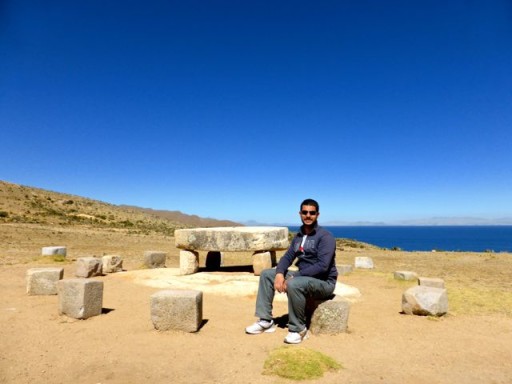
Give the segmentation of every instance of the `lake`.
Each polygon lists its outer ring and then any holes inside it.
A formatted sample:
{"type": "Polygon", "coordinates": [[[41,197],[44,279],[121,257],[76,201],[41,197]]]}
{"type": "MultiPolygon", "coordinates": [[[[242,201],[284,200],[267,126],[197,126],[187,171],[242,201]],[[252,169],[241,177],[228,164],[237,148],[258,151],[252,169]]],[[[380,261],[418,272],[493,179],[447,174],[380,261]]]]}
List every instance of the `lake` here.
{"type": "MultiPolygon", "coordinates": [[[[385,248],[392,248],[397,247],[406,251],[469,251],[482,252],[486,251],[503,252],[512,252],[512,226],[323,226],[337,238],[346,238],[364,242],[385,248]]],[[[288,230],[296,232],[299,227],[291,226],[288,230]]]]}

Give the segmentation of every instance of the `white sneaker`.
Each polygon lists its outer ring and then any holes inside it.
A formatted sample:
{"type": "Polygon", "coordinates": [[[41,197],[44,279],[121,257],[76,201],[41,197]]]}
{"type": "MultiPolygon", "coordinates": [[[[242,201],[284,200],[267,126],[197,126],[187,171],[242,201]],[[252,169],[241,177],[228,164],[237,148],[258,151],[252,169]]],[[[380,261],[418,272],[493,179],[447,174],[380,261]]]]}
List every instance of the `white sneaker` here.
{"type": "Polygon", "coordinates": [[[266,333],[270,333],[275,332],[276,328],[276,326],[272,320],[270,321],[260,320],[244,329],[247,334],[259,334],[264,332],[266,333]]]}
{"type": "Polygon", "coordinates": [[[309,336],[307,328],[306,327],[303,331],[299,332],[288,332],[287,336],[285,337],[284,342],[288,344],[297,344],[301,343],[305,338],[306,340],[309,336]]]}

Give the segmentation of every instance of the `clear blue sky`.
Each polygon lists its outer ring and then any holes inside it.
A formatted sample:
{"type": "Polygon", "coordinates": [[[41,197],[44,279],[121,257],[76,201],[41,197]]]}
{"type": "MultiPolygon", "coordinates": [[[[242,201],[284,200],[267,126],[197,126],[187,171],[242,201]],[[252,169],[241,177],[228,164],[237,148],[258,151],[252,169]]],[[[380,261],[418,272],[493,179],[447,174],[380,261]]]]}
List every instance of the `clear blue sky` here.
{"type": "Polygon", "coordinates": [[[467,216],[493,219],[512,216],[512,3],[508,1],[262,1],[4,1],[0,2],[0,180],[98,199],[115,204],[128,204],[238,221],[297,222],[298,204],[308,196],[321,203],[321,221],[390,221],[447,216],[467,216]]]}

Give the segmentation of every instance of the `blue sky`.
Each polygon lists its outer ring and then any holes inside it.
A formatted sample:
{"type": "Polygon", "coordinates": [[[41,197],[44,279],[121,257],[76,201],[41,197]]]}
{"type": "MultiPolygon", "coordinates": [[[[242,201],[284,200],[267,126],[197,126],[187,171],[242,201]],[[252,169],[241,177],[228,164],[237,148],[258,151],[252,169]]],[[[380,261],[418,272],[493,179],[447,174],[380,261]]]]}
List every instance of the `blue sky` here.
{"type": "Polygon", "coordinates": [[[321,202],[321,222],[427,220],[432,217],[479,217],[492,221],[512,216],[512,3],[508,1],[271,1],[117,1],[2,1],[0,5],[0,180],[88,197],[112,203],[173,210],[215,218],[270,223],[297,222],[298,204],[310,196],[321,202]]]}

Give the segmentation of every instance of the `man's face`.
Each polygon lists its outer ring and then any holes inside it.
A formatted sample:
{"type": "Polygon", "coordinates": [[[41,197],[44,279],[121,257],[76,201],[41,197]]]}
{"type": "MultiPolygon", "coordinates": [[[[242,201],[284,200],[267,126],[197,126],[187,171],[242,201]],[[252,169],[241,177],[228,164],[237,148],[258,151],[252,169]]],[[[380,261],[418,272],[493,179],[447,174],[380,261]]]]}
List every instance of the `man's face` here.
{"type": "Polygon", "coordinates": [[[303,205],[299,214],[301,218],[303,224],[309,226],[315,224],[320,213],[316,210],[315,206],[307,205],[303,205]]]}

